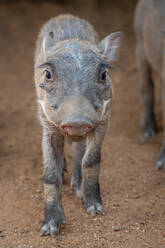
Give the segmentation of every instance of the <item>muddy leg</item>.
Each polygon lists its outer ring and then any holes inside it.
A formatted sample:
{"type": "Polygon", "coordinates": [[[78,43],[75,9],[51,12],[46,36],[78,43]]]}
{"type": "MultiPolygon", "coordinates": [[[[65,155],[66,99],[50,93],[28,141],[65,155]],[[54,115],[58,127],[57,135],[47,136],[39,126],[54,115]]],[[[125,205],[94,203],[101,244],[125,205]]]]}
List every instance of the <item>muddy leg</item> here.
{"type": "Polygon", "coordinates": [[[44,190],[46,203],[45,214],[45,218],[42,229],[41,230],[41,235],[46,235],[50,234],[53,237],[59,232],[61,224],[65,224],[65,217],[61,199],[62,177],[63,169],[65,165],[65,161],[63,151],[64,142],[63,138],[60,134],[56,132],[56,134],[52,133],[51,132],[51,131],[45,128],[43,134],[43,142],[44,164],[44,190]]]}
{"type": "Polygon", "coordinates": [[[83,177],[82,184],[83,196],[84,202],[88,213],[89,212],[93,217],[96,213],[100,213],[104,214],[104,212],[101,199],[99,181],[100,162],[101,160],[101,144],[104,136],[105,130],[101,128],[101,129],[98,127],[94,134],[90,134],[87,138],[87,146],[85,154],[83,158],[82,165],[82,173],[83,177]]]}
{"type": "Polygon", "coordinates": [[[86,146],[85,143],[86,141],[84,140],[80,142],[74,142],[72,145],[72,151],[73,155],[74,167],[71,182],[71,186],[74,186],[75,192],[77,196],[81,197],[82,195],[81,190],[82,174],[81,167],[82,163],[82,159],[84,155],[86,146]]]}
{"type": "Polygon", "coordinates": [[[145,56],[145,52],[143,46],[142,41],[139,41],[139,43],[137,45],[136,51],[138,62],[140,79],[141,83],[141,87],[140,88],[142,97],[142,101],[144,109],[142,121],[141,122],[142,130],[144,138],[148,138],[153,136],[156,134],[157,130],[154,112],[154,84],[152,80],[151,69],[149,64],[145,56]]]}

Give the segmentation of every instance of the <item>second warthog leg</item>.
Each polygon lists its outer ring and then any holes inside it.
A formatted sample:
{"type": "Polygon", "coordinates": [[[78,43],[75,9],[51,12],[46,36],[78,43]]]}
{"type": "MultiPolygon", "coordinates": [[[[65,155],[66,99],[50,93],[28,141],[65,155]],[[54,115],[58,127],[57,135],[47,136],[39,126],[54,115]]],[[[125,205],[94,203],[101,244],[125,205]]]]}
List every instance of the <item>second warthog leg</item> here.
{"type": "Polygon", "coordinates": [[[104,212],[100,193],[99,176],[100,169],[101,155],[101,146],[103,139],[105,131],[103,127],[98,127],[95,131],[95,132],[90,134],[87,138],[87,145],[85,154],[82,161],[82,185],[83,197],[85,205],[87,210],[91,215],[95,215],[96,213],[100,213],[104,214],[104,212]]]}
{"type": "Polygon", "coordinates": [[[74,189],[77,196],[81,197],[82,195],[81,189],[82,177],[82,169],[81,167],[82,163],[82,159],[84,155],[86,147],[86,140],[83,140],[79,142],[74,142],[72,145],[72,149],[74,165],[73,173],[72,174],[71,185],[74,186],[74,189]]]}

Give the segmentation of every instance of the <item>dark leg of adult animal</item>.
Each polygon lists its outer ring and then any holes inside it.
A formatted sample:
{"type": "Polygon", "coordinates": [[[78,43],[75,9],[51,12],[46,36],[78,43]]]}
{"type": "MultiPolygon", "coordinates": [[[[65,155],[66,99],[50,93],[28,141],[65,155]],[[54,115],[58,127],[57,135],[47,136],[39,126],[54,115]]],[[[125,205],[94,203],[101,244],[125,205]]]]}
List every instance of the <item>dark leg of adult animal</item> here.
{"type": "Polygon", "coordinates": [[[72,145],[72,153],[73,155],[74,167],[71,182],[71,186],[74,186],[75,192],[77,196],[81,197],[82,195],[81,188],[82,176],[82,172],[81,168],[82,164],[82,158],[83,158],[86,147],[86,143],[85,145],[86,140],[84,140],[80,142],[74,142],[72,145]]]}
{"type": "Polygon", "coordinates": [[[165,81],[163,82],[162,83],[162,88],[163,86],[162,95],[162,103],[163,107],[162,105],[163,113],[163,120],[164,124],[163,137],[161,150],[157,161],[156,164],[156,169],[158,170],[165,169],[165,81]]]}
{"type": "Polygon", "coordinates": [[[101,199],[99,181],[100,164],[101,160],[101,145],[104,135],[104,129],[99,129],[98,127],[94,134],[91,133],[87,138],[87,147],[82,162],[82,177],[83,175],[82,181],[82,185],[83,197],[86,208],[88,213],[89,213],[93,216],[97,213],[105,214],[104,213],[104,212],[101,199]]]}
{"type": "Polygon", "coordinates": [[[164,36],[163,54],[164,54],[163,60],[162,77],[162,102],[163,118],[163,124],[164,122],[163,129],[164,127],[163,132],[163,137],[161,150],[157,161],[156,164],[156,169],[161,170],[159,169],[164,169],[165,171],[165,33],[164,36]]]}
{"type": "Polygon", "coordinates": [[[144,138],[148,138],[154,136],[157,132],[154,110],[154,84],[152,78],[152,72],[149,64],[145,56],[145,52],[144,50],[142,41],[137,42],[136,52],[138,61],[139,73],[140,77],[141,85],[140,89],[142,97],[142,101],[144,109],[143,116],[141,121],[141,125],[144,138]]]}
{"type": "Polygon", "coordinates": [[[61,195],[62,181],[62,177],[63,169],[65,165],[64,152],[63,154],[64,139],[61,135],[57,130],[55,134],[48,128],[44,128],[43,133],[43,143],[44,165],[44,190],[46,203],[45,214],[45,219],[41,231],[41,235],[46,235],[50,234],[53,238],[59,231],[61,224],[65,224],[65,218],[64,211],[62,205],[61,195]]]}

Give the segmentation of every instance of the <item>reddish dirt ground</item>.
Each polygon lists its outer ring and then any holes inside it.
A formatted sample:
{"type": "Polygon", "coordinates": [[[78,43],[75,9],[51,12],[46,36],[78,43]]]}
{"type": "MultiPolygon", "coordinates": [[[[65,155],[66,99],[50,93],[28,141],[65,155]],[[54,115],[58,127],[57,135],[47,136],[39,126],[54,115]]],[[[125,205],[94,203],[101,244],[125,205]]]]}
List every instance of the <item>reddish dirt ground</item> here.
{"type": "Polygon", "coordinates": [[[158,136],[147,142],[143,143],[140,137],[139,118],[141,110],[139,92],[138,74],[135,56],[135,39],[133,31],[133,18],[136,1],[125,0],[105,1],[99,8],[92,5],[87,6],[87,1],[81,1],[81,6],[74,1],[74,7],[69,4],[64,6],[50,2],[42,2],[34,3],[22,0],[1,2],[0,7],[0,46],[1,50],[0,69],[0,97],[1,101],[0,108],[0,232],[0,248],[98,248],[102,247],[109,248],[165,248],[165,171],[155,171],[154,165],[160,149],[162,133],[160,94],[157,88],[156,108],[158,125],[160,130],[158,136]],[[66,146],[67,153],[68,171],[65,176],[65,183],[63,187],[63,203],[67,220],[67,225],[61,229],[61,233],[57,238],[41,237],[39,235],[44,213],[44,200],[42,180],[42,162],[41,139],[42,135],[41,128],[37,119],[37,108],[35,91],[33,79],[33,58],[36,38],[41,25],[51,17],[61,13],[68,13],[68,12],[87,19],[92,23],[102,38],[110,32],[121,30],[125,33],[119,61],[112,74],[114,82],[115,96],[111,120],[111,127],[107,133],[103,148],[100,182],[103,201],[107,215],[92,217],[88,216],[80,199],[76,198],[69,185],[72,167],[72,163],[69,144],[66,146]]]}

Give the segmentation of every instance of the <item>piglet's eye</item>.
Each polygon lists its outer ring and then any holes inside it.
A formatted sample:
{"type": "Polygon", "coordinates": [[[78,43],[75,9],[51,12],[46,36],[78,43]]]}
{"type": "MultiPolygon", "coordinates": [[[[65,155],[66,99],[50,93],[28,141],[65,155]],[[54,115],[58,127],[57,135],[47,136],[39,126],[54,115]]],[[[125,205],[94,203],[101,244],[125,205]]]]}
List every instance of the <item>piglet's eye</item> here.
{"type": "Polygon", "coordinates": [[[106,71],[102,71],[104,72],[101,72],[100,77],[101,82],[104,82],[106,79],[106,71]]]}
{"type": "Polygon", "coordinates": [[[53,81],[53,77],[51,72],[47,70],[45,72],[46,77],[46,81],[53,81]]]}

